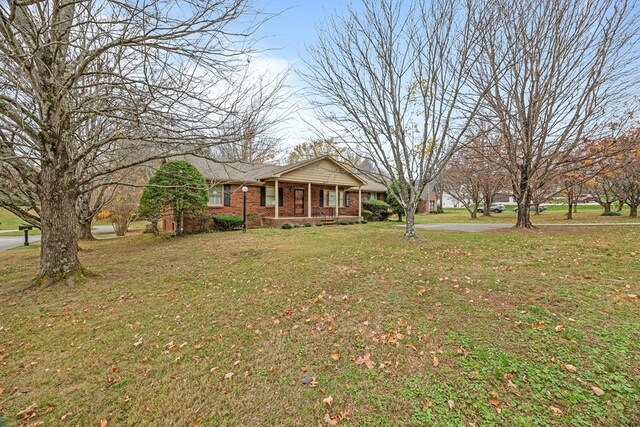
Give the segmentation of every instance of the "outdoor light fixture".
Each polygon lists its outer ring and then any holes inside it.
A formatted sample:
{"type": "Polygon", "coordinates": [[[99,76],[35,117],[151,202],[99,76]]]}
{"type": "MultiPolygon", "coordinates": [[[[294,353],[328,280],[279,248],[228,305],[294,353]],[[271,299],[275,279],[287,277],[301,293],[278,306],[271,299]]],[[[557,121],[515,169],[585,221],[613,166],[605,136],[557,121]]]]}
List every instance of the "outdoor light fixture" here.
{"type": "Polygon", "coordinates": [[[248,187],[244,185],[241,189],[243,193],[243,233],[246,233],[246,222],[247,218],[246,213],[246,196],[248,191],[248,187]]]}

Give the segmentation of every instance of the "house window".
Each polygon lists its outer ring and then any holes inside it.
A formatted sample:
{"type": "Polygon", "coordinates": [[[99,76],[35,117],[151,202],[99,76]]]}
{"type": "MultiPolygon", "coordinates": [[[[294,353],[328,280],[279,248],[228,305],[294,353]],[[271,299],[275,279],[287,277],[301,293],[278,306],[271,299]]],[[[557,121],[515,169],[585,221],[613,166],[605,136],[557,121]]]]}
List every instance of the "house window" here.
{"type": "MultiPolygon", "coordinates": [[[[336,202],[335,197],[336,193],[335,191],[327,190],[323,190],[323,205],[327,207],[336,207],[336,202]]],[[[340,190],[339,195],[339,207],[345,207],[345,192],[340,190]]]]}
{"type": "Polygon", "coordinates": [[[209,188],[209,200],[208,204],[211,205],[218,206],[222,206],[223,204],[223,186],[221,185],[214,185],[209,188]]]}
{"type": "Polygon", "coordinates": [[[268,206],[275,206],[275,187],[265,187],[265,205],[268,206]]]}
{"type": "Polygon", "coordinates": [[[368,193],[367,201],[368,200],[377,200],[377,194],[372,192],[368,193]]]}
{"type": "Polygon", "coordinates": [[[430,200],[429,202],[429,206],[430,210],[435,210],[435,202],[434,200],[430,200]]]}

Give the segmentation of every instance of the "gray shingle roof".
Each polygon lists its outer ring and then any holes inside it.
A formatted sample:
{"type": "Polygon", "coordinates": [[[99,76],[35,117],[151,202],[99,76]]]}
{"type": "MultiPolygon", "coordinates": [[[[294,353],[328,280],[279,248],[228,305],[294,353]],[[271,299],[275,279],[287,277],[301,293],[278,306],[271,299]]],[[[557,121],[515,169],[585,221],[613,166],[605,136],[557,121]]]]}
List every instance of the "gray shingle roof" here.
{"type": "MultiPolygon", "coordinates": [[[[238,162],[216,162],[191,155],[188,155],[180,158],[196,167],[203,175],[208,180],[219,182],[233,182],[246,183],[259,182],[261,178],[269,177],[279,173],[300,167],[319,159],[303,161],[292,165],[277,165],[265,163],[253,164],[238,162]]],[[[383,185],[373,181],[364,179],[368,182],[362,188],[362,192],[386,192],[387,188],[383,185]]]]}

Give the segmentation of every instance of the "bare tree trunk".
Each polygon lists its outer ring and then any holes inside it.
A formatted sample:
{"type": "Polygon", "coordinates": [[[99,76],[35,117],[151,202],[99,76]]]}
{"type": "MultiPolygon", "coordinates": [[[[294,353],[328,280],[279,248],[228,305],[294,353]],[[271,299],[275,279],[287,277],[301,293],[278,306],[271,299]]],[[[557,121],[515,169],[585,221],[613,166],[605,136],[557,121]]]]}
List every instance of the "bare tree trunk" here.
{"type": "Polygon", "coordinates": [[[91,208],[90,204],[91,198],[91,194],[87,192],[80,195],[79,199],[78,226],[78,239],[83,240],[96,240],[92,233],[92,217],[90,213],[91,208]]]}
{"type": "Polygon", "coordinates": [[[636,203],[634,203],[630,205],[630,212],[629,217],[632,218],[637,218],[638,216],[638,204],[636,203]]]}
{"type": "Polygon", "coordinates": [[[578,205],[576,201],[573,205],[573,212],[576,213],[578,212],[577,207],[577,206],[578,205]]]}
{"type": "Polygon", "coordinates": [[[491,194],[487,194],[484,198],[484,205],[483,216],[487,217],[491,216],[491,212],[490,209],[493,202],[493,197],[491,194]]]}
{"type": "Polygon", "coordinates": [[[477,209],[475,209],[470,211],[471,219],[477,219],[477,209]]]}
{"type": "Polygon", "coordinates": [[[571,203],[568,204],[567,218],[565,219],[570,220],[574,219],[573,218],[573,214],[572,216],[573,211],[573,207],[571,203]]]}
{"type": "Polygon", "coordinates": [[[605,213],[611,212],[611,203],[609,202],[602,202],[600,203],[604,210],[604,214],[605,213]]]}
{"type": "Polygon", "coordinates": [[[55,167],[45,162],[42,167],[40,192],[42,232],[39,280],[64,278],[74,274],[84,273],[78,258],[76,202],[77,196],[74,186],[70,182],[69,176],[56,176],[55,167]]]}
{"type": "Polygon", "coordinates": [[[406,213],[406,227],[405,231],[404,238],[409,239],[417,239],[418,237],[415,230],[415,206],[411,206],[410,209],[406,210],[405,215],[406,213]]]}

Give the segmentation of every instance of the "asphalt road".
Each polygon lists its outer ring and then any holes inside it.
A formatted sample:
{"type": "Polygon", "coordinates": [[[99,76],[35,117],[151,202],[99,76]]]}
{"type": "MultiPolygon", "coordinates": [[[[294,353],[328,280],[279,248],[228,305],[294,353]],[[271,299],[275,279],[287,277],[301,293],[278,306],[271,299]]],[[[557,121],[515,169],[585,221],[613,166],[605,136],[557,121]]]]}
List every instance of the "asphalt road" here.
{"type": "MultiPolygon", "coordinates": [[[[24,236],[14,236],[2,237],[2,234],[0,234],[0,251],[11,249],[17,247],[23,246],[24,240],[24,236]]],[[[105,238],[112,237],[107,235],[114,233],[113,227],[109,225],[100,225],[93,227],[93,234],[98,238],[105,238]]],[[[29,242],[33,244],[39,242],[41,237],[40,235],[29,235],[29,242]]]]}

